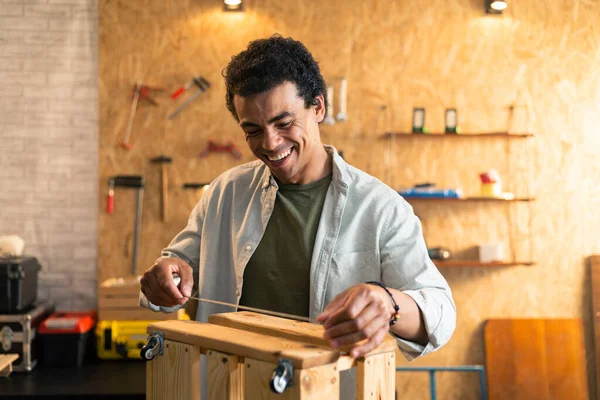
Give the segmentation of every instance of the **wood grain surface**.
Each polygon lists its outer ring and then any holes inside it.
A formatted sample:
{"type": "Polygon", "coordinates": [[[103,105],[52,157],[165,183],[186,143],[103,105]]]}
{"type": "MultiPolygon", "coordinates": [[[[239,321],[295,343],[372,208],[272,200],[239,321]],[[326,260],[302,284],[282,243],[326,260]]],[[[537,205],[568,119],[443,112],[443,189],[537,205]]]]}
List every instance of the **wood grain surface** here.
{"type": "Polygon", "coordinates": [[[582,321],[578,319],[493,319],[487,321],[484,329],[486,361],[486,370],[490,400],[510,399],[514,400],[551,399],[560,400],[589,399],[585,351],[583,341],[582,321]]]}
{"type": "Polygon", "coordinates": [[[147,330],[148,334],[155,331],[162,332],[169,339],[197,346],[203,349],[210,349],[225,353],[248,357],[267,362],[276,363],[279,358],[285,358],[291,360],[296,368],[307,368],[336,362],[340,356],[339,351],[331,349],[271,336],[220,326],[192,321],[173,320],[175,321],[162,321],[149,324],[147,330]]]}

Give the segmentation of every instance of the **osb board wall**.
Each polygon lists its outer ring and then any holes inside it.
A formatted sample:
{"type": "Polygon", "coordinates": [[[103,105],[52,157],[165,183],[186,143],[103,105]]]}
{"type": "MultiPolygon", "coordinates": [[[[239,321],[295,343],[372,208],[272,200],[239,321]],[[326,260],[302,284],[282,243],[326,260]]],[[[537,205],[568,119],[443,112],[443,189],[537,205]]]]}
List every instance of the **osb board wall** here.
{"type": "MultiPolygon", "coordinates": [[[[486,16],[482,1],[403,1],[349,0],[247,1],[245,13],[223,13],[220,1],[177,0],[145,1],[100,1],[100,193],[106,193],[108,176],[119,174],[142,174],[147,178],[138,274],[148,268],[168,241],[183,227],[200,193],[181,189],[182,183],[209,181],[228,168],[252,159],[239,129],[225,107],[222,71],[232,55],[242,50],[250,40],[277,32],[303,41],[319,61],[325,78],[339,89],[338,77],[347,76],[349,122],[322,127],[323,140],[343,150],[346,160],[397,188],[427,181],[450,187],[460,186],[466,194],[478,194],[478,173],[495,167],[503,177],[504,189],[520,196],[534,195],[536,202],[528,204],[415,204],[416,213],[422,218],[428,246],[444,245],[462,257],[476,258],[475,245],[486,242],[503,242],[508,256],[537,262],[534,267],[442,269],[454,292],[458,310],[458,327],[450,343],[440,351],[414,362],[419,365],[484,364],[482,322],[491,317],[583,317],[586,323],[588,359],[592,360],[588,286],[583,257],[599,250],[600,157],[598,153],[600,116],[599,4],[586,1],[541,2],[533,0],[512,1],[504,16],[486,16]],[[459,125],[464,133],[514,130],[534,132],[535,138],[508,142],[500,139],[382,140],[386,130],[410,130],[412,108],[418,105],[427,109],[426,124],[430,131],[442,131],[444,108],[457,107],[459,125]],[[167,90],[154,95],[159,107],[141,103],[134,124],[133,147],[129,152],[117,146],[123,137],[130,105],[130,89],[136,79],[167,90]],[[213,86],[172,121],[166,118],[176,105],[167,94],[195,75],[203,75],[213,86]],[[175,158],[169,170],[172,220],[166,225],[159,220],[159,167],[148,160],[162,153],[175,158]],[[242,150],[243,161],[221,153],[200,160],[197,156],[211,138],[221,143],[232,141],[242,150]],[[509,105],[525,110],[529,118],[509,122],[509,105]]],[[[117,190],[115,215],[106,215],[103,195],[100,199],[99,279],[128,274],[135,192],[117,190]]],[[[444,399],[478,399],[477,378],[468,374],[440,373],[437,393],[444,399]]],[[[427,376],[400,373],[398,387],[403,398],[424,398],[427,390],[427,376]]]]}

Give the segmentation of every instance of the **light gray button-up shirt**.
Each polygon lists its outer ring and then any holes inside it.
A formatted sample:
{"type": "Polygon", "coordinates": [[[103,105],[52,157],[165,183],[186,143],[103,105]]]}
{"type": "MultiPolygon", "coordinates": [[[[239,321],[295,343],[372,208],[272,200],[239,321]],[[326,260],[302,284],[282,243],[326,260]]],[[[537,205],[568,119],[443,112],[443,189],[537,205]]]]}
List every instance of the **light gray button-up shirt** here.
{"type": "MultiPolygon", "coordinates": [[[[429,341],[426,347],[397,337],[397,344],[408,361],[437,349],[448,341],[455,329],[456,311],[449,286],[429,257],[419,221],[409,204],[395,191],[377,179],[345,162],[331,145],[324,148],[333,156],[332,180],[327,193],[315,241],[310,270],[311,291],[310,296],[310,317],[313,321],[336,295],[354,285],[373,280],[379,281],[412,297],[422,312],[429,341]]],[[[162,257],[176,257],[184,260],[193,268],[199,297],[230,303],[239,304],[243,283],[244,269],[262,237],[272,213],[278,187],[267,166],[262,161],[254,161],[226,171],[211,184],[191,214],[187,225],[162,252],[162,257]]],[[[196,320],[205,322],[212,313],[233,312],[230,307],[199,302],[196,320]]],[[[180,307],[156,307],[140,294],[141,304],[157,311],[171,312],[180,307]]]]}

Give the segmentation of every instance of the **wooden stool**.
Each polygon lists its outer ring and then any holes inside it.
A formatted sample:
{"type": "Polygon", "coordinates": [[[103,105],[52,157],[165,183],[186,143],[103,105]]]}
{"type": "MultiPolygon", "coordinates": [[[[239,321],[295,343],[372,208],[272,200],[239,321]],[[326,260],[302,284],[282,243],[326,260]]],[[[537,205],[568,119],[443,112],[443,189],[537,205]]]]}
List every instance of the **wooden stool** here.
{"type": "Polygon", "coordinates": [[[152,323],[148,325],[149,340],[142,350],[142,358],[148,360],[146,372],[146,399],[151,400],[176,399],[200,399],[200,354],[207,355],[207,379],[209,399],[239,400],[264,399],[325,399],[330,400],[339,399],[340,387],[340,371],[357,367],[357,400],[371,399],[394,400],[395,378],[395,356],[396,342],[389,334],[379,347],[358,360],[344,354],[342,349],[332,349],[323,337],[324,328],[320,325],[274,317],[250,312],[234,312],[212,315],[207,323],[175,320],[152,323]]]}

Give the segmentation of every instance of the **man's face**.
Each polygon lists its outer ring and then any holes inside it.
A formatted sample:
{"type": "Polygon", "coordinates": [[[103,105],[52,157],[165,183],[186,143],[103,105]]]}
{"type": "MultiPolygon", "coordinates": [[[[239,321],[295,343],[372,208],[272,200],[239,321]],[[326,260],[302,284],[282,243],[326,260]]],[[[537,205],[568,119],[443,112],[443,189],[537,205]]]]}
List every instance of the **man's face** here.
{"type": "Polygon", "coordinates": [[[324,117],[324,110],[323,97],[319,96],[320,104],[306,109],[304,101],[297,93],[296,84],[286,82],[269,91],[246,97],[234,96],[234,104],[241,126],[245,133],[247,142],[252,152],[269,167],[273,175],[283,184],[304,184],[309,182],[314,168],[318,168],[317,154],[323,151],[319,133],[318,124],[324,117]]]}

